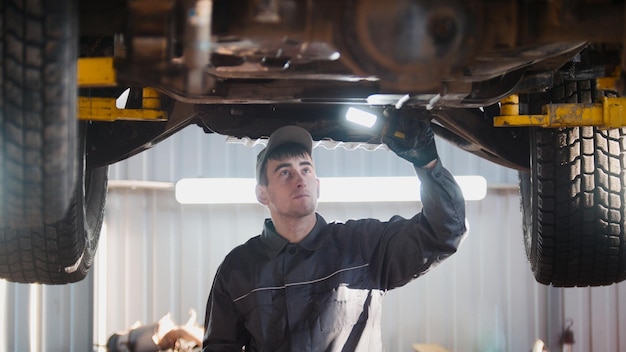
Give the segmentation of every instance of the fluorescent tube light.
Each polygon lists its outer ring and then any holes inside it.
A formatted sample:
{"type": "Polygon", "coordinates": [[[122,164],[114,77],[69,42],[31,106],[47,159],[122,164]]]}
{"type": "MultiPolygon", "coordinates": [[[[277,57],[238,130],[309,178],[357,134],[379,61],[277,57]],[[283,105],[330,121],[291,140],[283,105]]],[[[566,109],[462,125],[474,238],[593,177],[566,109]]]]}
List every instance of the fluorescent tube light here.
{"type": "MultiPolygon", "coordinates": [[[[404,202],[420,200],[420,181],[415,175],[405,177],[354,177],[320,178],[320,195],[319,202],[349,203],[354,202],[404,202]]],[[[257,203],[255,192],[256,180],[252,178],[186,178],[177,182],[175,188],[176,200],[182,204],[244,204],[257,203]]],[[[487,181],[482,176],[457,176],[456,179],[463,191],[465,199],[469,201],[480,200],[486,196],[487,188],[487,181]]]]}
{"type": "Polygon", "coordinates": [[[182,204],[236,204],[257,203],[255,192],[256,182],[255,178],[188,178],[179,180],[176,184],[175,189],[176,200],[182,204]]]}

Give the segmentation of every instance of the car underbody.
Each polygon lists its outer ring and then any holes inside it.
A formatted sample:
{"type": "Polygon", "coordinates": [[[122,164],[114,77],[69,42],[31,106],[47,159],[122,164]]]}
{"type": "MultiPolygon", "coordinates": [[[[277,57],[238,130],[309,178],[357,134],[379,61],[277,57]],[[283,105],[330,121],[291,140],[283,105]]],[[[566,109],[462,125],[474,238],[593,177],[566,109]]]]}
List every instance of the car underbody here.
{"type": "MultiPolygon", "coordinates": [[[[78,119],[81,132],[62,141],[79,154],[51,154],[47,147],[37,147],[42,158],[62,158],[67,167],[56,176],[78,175],[67,184],[84,183],[84,191],[51,207],[51,199],[64,197],[62,189],[45,197],[29,195],[19,172],[0,179],[2,190],[17,200],[0,204],[0,231],[9,243],[15,243],[11,234],[18,230],[35,232],[50,223],[75,229],[66,231],[75,252],[59,254],[57,262],[39,263],[52,249],[26,263],[0,263],[0,276],[22,282],[64,283],[83,279],[97,244],[102,209],[94,219],[67,217],[72,206],[104,208],[104,195],[91,205],[83,201],[89,193],[106,194],[106,166],[148,149],[188,125],[197,125],[205,131],[245,139],[265,138],[281,126],[293,124],[306,128],[317,141],[365,146],[380,145],[380,131],[388,119],[429,119],[436,134],[462,149],[496,163],[519,171],[526,250],[537,281],[558,286],[606,285],[626,279],[626,199],[621,189],[626,183],[625,165],[619,164],[624,150],[605,147],[622,141],[623,75],[626,60],[622,52],[625,37],[623,1],[421,0],[143,0],[84,1],[64,0],[55,3],[4,1],[0,10],[4,20],[2,62],[4,77],[3,133],[7,141],[0,148],[7,155],[21,145],[21,139],[13,140],[12,126],[27,126],[29,121],[49,122],[45,105],[36,113],[27,113],[28,99],[19,99],[12,92],[29,92],[31,80],[22,81],[15,72],[28,72],[34,55],[26,49],[41,26],[47,39],[39,43],[48,49],[39,70],[45,81],[48,61],[58,70],[50,79],[53,88],[68,95],[63,121],[52,122],[73,132],[78,119]],[[344,120],[348,108],[358,108],[380,117],[371,129],[356,128],[344,120]],[[589,243],[596,243],[598,251],[588,256],[576,249],[589,243]],[[606,178],[610,181],[605,194],[596,189],[606,178]],[[40,204],[40,212],[17,204],[40,204]],[[605,219],[606,207],[619,214],[605,219]],[[75,82],[61,83],[60,77],[76,78],[75,82]],[[124,94],[128,97],[121,108],[117,102],[124,94]],[[592,264],[568,267],[571,262],[592,264]],[[77,85],[80,93],[72,100],[77,85]],[[567,207],[569,214],[557,213],[567,207]]],[[[16,164],[25,169],[39,167],[18,156],[16,164]]],[[[0,255],[11,248],[0,240],[0,255]]],[[[43,180],[42,189],[54,189],[43,180]]]]}
{"type": "Polygon", "coordinates": [[[391,106],[435,119],[439,135],[466,150],[505,166],[522,170],[528,168],[529,155],[520,152],[525,141],[525,132],[493,127],[492,118],[499,115],[499,101],[513,94],[537,93],[549,89],[561,75],[570,80],[610,76],[620,64],[622,33],[614,30],[623,22],[622,3],[607,2],[585,6],[585,1],[571,3],[536,1],[398,1],[381,3],[373,1],[213,1],[212,15],[203,26],[186,28],[176,19],[185,13],[184,4],[173,0],[145,1],[81,2],[81,22],[90,24],[81,27],[83,56],[113,56],[118,87],[158,87],[171,110],[169,120],[159,132],[142,128],[135,133],[147,135],[128,145],[120,146],[116,133],[128,131],[129,123],[103,127],[105,137],[92,139],[96,145],[89,159],[95,166],[114,162],[140,151],[147,141],[163,138],[188,123],[196,123],[210,132],[249,138],[265,137],[283,124],[296,123],[305,125],[317,139],[368,143],[373,135],[346,128],[343,119],[347,107],[360,106],[380,114],[391,106]],[[579,53],[589,50],[583,59],[579,53]],[[491,106],[490,115],[483,110],[491,106]]]}

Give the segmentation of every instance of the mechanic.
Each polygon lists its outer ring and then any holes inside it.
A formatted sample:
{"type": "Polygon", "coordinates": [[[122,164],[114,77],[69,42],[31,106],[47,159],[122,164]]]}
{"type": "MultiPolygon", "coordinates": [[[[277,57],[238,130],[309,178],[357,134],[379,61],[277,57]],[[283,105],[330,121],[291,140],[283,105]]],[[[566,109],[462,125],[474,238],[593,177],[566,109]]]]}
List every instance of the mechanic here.
{"type": "Polygon", "coordinates": [[[203,351],[258,351],[382,351],[381,326],[382,301],[386,291],[406,284],[455,252],[466,232],[464,200],[460,189],[453,177],[439,162],[433,134],[428,122],[418,120],[411,130],[418,132],[402,138],[389,134],[381,139],[396,154],[412,163],[421,181],[422,211],[408,220],[396,215],[386,222],[374,219],[350,220],[344,223],[328,223],[316,211],[320,187],[312,158],[312,137],[306,130],[296,126],[281,127],[271,135],[266,147],[258,154],[256,195],[259,202],[268,208],[272,219],[266,219],[262,233],[237,247],[228,254],[217,271],[207,303],[203,351]]]}

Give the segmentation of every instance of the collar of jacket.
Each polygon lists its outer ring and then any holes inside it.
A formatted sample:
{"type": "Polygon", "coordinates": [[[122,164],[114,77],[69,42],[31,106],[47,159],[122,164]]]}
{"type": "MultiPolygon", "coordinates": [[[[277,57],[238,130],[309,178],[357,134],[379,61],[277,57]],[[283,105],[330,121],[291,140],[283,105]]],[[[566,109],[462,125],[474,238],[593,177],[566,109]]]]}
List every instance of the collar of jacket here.
{"type": "MultiPolygon", "coordinates": [[[[284,247],[288,245],[289,241],[277,233],[271,220],[272,219],[266,219],[264,225],[264,229],[261,237],[264,249],[268,257],[272,258],[277,256],[282,251],[284,247]]],[[[311,231],[298,245],[304,249],[310,251],[314,251],[318,249],[322,246],[324,239],[320,234],[322,230],[327,224],[324,218],[320,215],[316,213],[317,220],[315,226],[311,231]]]]}

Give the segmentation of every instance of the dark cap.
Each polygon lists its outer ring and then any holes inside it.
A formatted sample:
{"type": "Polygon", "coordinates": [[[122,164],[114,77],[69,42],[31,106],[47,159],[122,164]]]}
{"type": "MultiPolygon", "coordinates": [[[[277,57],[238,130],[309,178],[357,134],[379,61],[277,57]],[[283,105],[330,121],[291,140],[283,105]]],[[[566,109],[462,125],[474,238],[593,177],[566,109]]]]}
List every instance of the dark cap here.
{"type": "Polygon", "coordinates": [[[257,155],[256,174],[257,183],[260,181],[260,175],[263,165],[267,162],[267,158],[275,148],[286,143],[296,143],[305,147],[309,154],[312,154],[312,147],[313,143],[312,138],[308,131],[300,127],[291,125],[292,126],[285,126],[278,129],[272,133],[265,148],[257,155]]]}

